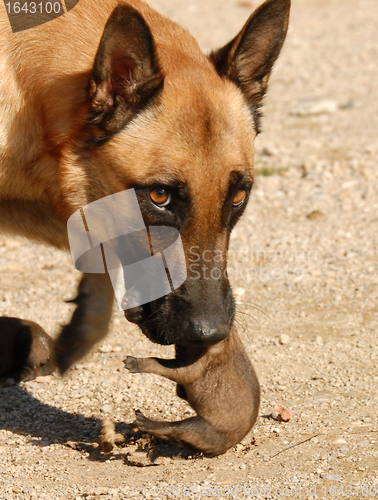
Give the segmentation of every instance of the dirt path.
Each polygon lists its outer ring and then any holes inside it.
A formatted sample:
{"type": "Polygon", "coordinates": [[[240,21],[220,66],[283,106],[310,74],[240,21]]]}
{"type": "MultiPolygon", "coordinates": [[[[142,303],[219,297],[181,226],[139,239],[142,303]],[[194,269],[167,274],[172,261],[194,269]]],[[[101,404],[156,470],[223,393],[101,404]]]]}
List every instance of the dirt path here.
{"type": "MultiPolygon", "coordinates": [[[[171,356],[171,349],[152,345],[116,310],[108,338],[63,379],[54,375],[0,391],[0,499],[52,499],[190,498],[187,488],[202,487],[202,495],[214,498],[309,498],[378,497],[378,424],[377,420],[378,234],[378,104],[376,87],[378,79],[378,12],[376,0],[293,0],[292,22],[284,52],[275,69],[265,107],[264,131],[257,141],[256,182],[248,210],[233,234],[229,267],[239,305],[239,331],[258,373],[263,393],[260,417],[252,433],[238,446],[219,458],[192,457],[162,442],[134,434],[129,427],[137,407],[150,417],[172,419],[185,417],[191,410],[176,397],[173,384],[154,375],[129,375],[121,363],[126,354],[171,356]],[[100,456],[96,443],[103,417],[112,418],[129,442],[108,456],[100,456]],[[292,422],[284,424],[268,418],[275,403],[283,403],[295,411],[292,422]]],[[[0,239],[0,315],[13,315],[35,320],[54,336],[62,322],[68,321],[73,307],[63,302],[73,297],[78,276],[65,254],[22,241],[0,239]]],[[[252,3],[227,0],[154,0],[151,4],[188,27],[207,51],[231,39],[250,14],[252,3]]]]}

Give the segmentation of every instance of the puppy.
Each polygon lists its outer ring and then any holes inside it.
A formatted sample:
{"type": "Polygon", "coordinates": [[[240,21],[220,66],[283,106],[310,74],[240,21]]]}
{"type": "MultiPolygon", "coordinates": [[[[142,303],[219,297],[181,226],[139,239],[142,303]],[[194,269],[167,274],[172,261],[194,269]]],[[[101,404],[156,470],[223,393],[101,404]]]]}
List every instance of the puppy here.
{"type": "Polygon", "coordinates": [[[139,429],[161,438],[168,438],[176,445],[182,446],[186,444],[211,456],[222,454],[242,440],[251,429],[257,418],[260,400],[260,387],[254,370],[234,326],[228,338],[215,345],[188,349],[183,346],[176,346],[176,359],[169,360],[154,358],[141,358],[127,357],[124,361],[126,368],[132,373],[153,373],[177,382],[177,393],[179,397],[186,399],[198,415],[175,423],[150,420],[139,411],[136,412],[139,429]]]}
{"type": "Polygon", "coordinates": [[[52,340],[48,334],[37,324],[33,322],[16,318],[0,317],[0,377],[5,379],[5,385],[13,385],[17,384],[21,381],[30,381],[41,375],[50,375],[55,369],[51,356],[52,344],[52,340]]]}

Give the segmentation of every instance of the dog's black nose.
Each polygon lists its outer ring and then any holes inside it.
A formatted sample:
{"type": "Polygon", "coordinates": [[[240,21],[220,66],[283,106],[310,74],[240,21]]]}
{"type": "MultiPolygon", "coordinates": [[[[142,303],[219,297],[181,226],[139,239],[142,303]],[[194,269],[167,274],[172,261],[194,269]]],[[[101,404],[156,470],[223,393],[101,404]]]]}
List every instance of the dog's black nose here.
{"type": "Polygon", "coordinates": [[[228,324],[224,323],[219,324],[219,322],[211,321],[211,319],[192,320],[190,327],[185,333],[185,338],[189,344],[198,345],[210,345],[215,344],[223,340],[228,336],[230,332],[230,328],[228,324]]]}

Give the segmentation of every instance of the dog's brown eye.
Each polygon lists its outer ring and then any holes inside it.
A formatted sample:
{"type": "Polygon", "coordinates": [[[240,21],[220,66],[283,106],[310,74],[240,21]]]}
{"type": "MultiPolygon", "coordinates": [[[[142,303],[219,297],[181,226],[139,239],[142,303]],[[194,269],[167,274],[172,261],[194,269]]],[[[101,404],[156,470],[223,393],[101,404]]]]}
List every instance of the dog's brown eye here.
{"type": "Polygon", "coordinates": [[[246,198],[247,194],[246,190],[242,189],[239,189],[236,194],[233,200],[233,203],[234,207],[238,207],[242,205],[246,198]]]}
{"type": "Polygon", "coordinates": [[[171,195],[163,188],[153,188],[150,192],[150,197],[153,203],[159,207],[164,207],[168,205],[170,203],[171,199],[171,195]]]}

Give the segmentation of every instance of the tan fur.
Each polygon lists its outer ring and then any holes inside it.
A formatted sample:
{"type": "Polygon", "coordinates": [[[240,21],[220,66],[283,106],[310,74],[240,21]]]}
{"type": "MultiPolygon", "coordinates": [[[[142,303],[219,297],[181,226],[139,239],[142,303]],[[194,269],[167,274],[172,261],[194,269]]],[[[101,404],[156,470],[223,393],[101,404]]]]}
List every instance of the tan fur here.
{"type": "MultiPolygon", "coordinates": [[[[127,4],[136,8],[142,15],[152,34],[160,67],[164,76],[164,90],[160,93],[158,105],[146,106],[120,131],[99,146],[89,140],[94,128],[87,123],[94,83],[91,77],[95,58],[107,19],[118,4],[117,0],[81,0],[76,7],[63,16],[40,26],[12,34],[3,2],[0,6],[0,232],[20,235],[61,248],[68,249],[66,221],[78,209],[100,198],[129,188],[137,184],[163,184],[173,175],[190,190],[191,204],[190,220],[183,228],[181,236],[186,254],[191,246],[197,245],[202,249],[221,250],[226,256],[229,234],[221,220],[231,172],[242,172],[251,182],[253,178],[253,142],[256,132],[253,118],[244,96],[236,84],[237,60],[234,68],[216,68],[222,54],[211,59],[203,54],[193,37],[184,29],[156,12],[140,0],[129,0],[127,4]]],[[[56,348],[59,368],[63,371],[106,334],[112,306],[112,292],[107,275],[85,275],[81,284],[79,306],[71,323],[63,331],[56,348]]],[[[280,35],[275,35],[279,42],[267,72],[277,56],[286,32],[290,0],[270,0],[276,9],[285,4],[280,35]]],[[[261,91],[262,82],[254,84],[251,76],[251,96],[261,91]]],[[[241,72],[240,86],[247,85],[241,72]]],[[[100,96],[103,89],[99,86],[97,90],[100,96]]],[[[221,268],[226,269],[226,257],[221,268]]],[[[259,43],[264,50],[266,43],[259,43]]]]}
{"type": "MultiPolygon", "coordinates": [[[[45,203],[58,220],[65,222],[74,211],[98,198],[126,189],[134,183],[142,180],[161,181],[163,172],[156,170],[157,164],[170,172],[177,172],[186,182],[188,161],[192,163],[193,138],[188,136],[187,151],[183,150],[181,130],[183,125],[192,124],[189,130],[199,133],[193,144],[202,145],[202,113],[198,111],[198,105],[212,114],[219,125],[220,139],[207,146],[192,168],[201,175],[193,189],[205,210],[202,217],[207,218],[208,200],[213,194],[204,178],[209,180],[220,173],[223,180],[225,168],[231,169],[244,163],[250,169],[253,162],[252,123],[239,92],[231,84],[220,79],[209,61],[188,32],[156,13],[145,4],[134,0],[129,2],[140,10],[149,24],[156,41],[159,58],[165,74],[164,115],[156,117],[147,112],[133,123],[132,127],[110,140],[97,157],[78,160],[75,145],[86,111],[86,87],[105,22],[117,2],[108,0],[100,2],[81,0],[77,7],[66,15],[39,27],[13,34],[5,17],[5,7],[1,3],[0,10],[3,19],[0,24],[0,59],[5,77],[0,80],[0,142],[1,146],[0,167],[0,200],[12,200],[45,203]],[[155,147],[157,143],[179,154],[175,164],[164,165],[164,152],[155,147]],[[227,146],[232,139],[235,146],[231,153],[227,146]],[[229,111],[234,108],[241,110],[238,114],[229,111]],[[135,157],[135,149],[144,153],[135,157]],[[222,149],[226,149],[227,156],[222,155],[222,149]],[[239,123],[233,118],[239,114],[239,123]],[[183,109],[187,109],[187,115],[182,114],[183,109]]],[[[50,241],[50,236],[35,234],[36,239],[50,241]]],[[[212,189],[220,189],[216,183],[212,189]]]]}
{"type": "Polygon", "coordinates": [[[106,419],[102,421],[102,429],[100,433],[99,439],[99,443],[100,451],[105,454],[110,453],[113,449],[116,443],[120,444],[121,443],[125,442],[124,436],[116,433],[115,424],[110,419],[106,419]]]}

